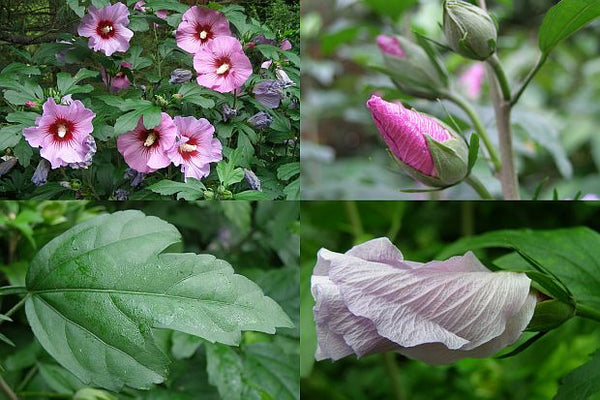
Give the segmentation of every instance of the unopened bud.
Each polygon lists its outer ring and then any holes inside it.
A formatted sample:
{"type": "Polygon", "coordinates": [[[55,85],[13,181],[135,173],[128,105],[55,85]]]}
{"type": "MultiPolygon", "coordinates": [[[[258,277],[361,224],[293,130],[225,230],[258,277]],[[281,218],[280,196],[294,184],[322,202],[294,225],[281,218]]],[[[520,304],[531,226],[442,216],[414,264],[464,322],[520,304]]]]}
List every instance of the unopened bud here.
{"type": "Polygon", "coordinates": [[[495,22],[487,12],[481,8],[461,0],[446,0],[444,6],[443,29],[449,46],[456,52],[467,58],[484,61],[496,51],[497,35],[497,30],[495,22]]]}

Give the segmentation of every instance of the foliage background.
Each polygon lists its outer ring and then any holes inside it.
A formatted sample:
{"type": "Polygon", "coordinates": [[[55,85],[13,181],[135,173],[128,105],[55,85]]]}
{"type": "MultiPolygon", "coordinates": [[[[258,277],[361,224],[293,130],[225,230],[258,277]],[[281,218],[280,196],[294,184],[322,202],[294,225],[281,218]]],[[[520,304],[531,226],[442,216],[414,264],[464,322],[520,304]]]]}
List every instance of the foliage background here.
{"type": "MultiPolygon", "coordinates": [[[[600,202],[520,202],[517,206],[510,202],[303,202],[302,207],[301,248],[301,386],[303,399],[369,400],[394,398],[388,370],[381,355],[374,355],[358,360],[354,357],[347,357],[337,362],[323,361],[317,363],[313,361],[316,342],[312,317],[313,302],[310,292],[310,278],[318,249],[324,247],[333,251],[344,252],[354,245],[376,237],[388,236],[409,260],[424,262],[432,260],[449,244],[463,237],[501,229],[552,229],[576,226],[586,226],[600,231],[600,202]]],[[[446,366],[432,366],[395,355],[405,399],[483,399],[542,400],[552,399],[557,391],[560,379],[577,367],[587,362],[590,354],[600,346],[600,324],[579,318],[575,318],[549,333],[528,349],[516,356],[505,359],[468,359],[446,366]]],[[[475,252],[485,265],[492,265],[494,259],[507,252],[494,249],[475,252]]]]}
{"type": "MultiPolygon", "coordinates": [[[[244,334],[241,346],[228,355],[231,363],[211,375],[207,374],[205,345],[188,335],[163,330],[159,337],[166,351],[174,361],[167,382],[148,391],[125,390],[117,396],[121,399],[234,399],[233,393],[238,389],[234,381],[227,380],[220,397],[214,385],[237,356],[249,373],[245,374],[237,385],[252,385],[260,390],[264,399],[299,399],[298,365],[299,335],[299,202],[261,202],[227,201],[218,203],[168,202],[147,202],[105,203],[78,201],[12,202],[0,202],[0,285],[23,285],[29,261],[44,244],[76,224],[101,213],[127,209],[139,209],[147,215],[154,215],[176,226],[183,236],[183,246],[176,251],[212,254],[231,263],[237,273],[244,275],[256,282],[266,294],[278,302],[296,325],[295,329],[279,329],[275,336],[250,331],[244,334]],[[268,357],[246,357],[246,350],[254,344],[268,344],[268,357]]],[[[53,360],[36,341],[22,311],[13,316],[15,323],[3,322],[0,331],[16,343],[15,348],[0,342],[0,364],[5,370],[0,372],[6,381],[26,398],[43,399],[52,397],[69,398],[83,385],[53,360]]],[[[1,298],[0,309],[6,311],[18,301],[14,296],[1,298]]],[[[4,399],[4,393],[0,390],[0,399],[4,399]]]]}
{"type": "MultiPolygon", "coordinates": [[[[303,66],[302,136],[306,139],[301,150],[303,199],[424,199],[429,198],[472,199],[478,197],[466,183],[434,195],[402,193],[401,189],[425,188],[403,174],[387,153],[386,146],[374,126],[364,102],[377,90],[388,100],[399,99],[420,111],[426,112],[448,122],[448,111],[460,125],[468,119],[460,110],[446,102],[438,103],[412,99],[400,93],[386,76],[367,67],[371,65],[382,65],[382,58],[374,40],[379,33],[397,33],[408,36],[415,31],[441,42],[445,41],[440,27],[442,11],[442,0],[408,0],[396,3],[392,9],[387,1],[371,0],[333,0],[325,3],[317,0],[305,0],[302,14],[303,66]]],[[[573,198],[577,192],[600,194],[600,138],[598,134],[600,94],[600,22],[598,20],[558,46],[525,93],[513,113],[513,134],[523,199],[532,198],[537,186],[547,178],[539,199],[551,199],[555,188],[560,199],[573,198]]],[[[499,54],[511,83],[518,83],[535,63],[537,55],[537,32],[546,11],[558,1],[530,0],[489,0],[488,6],[499,22],[499,54]]],[[[497,141],[486,83],[481,99],[475,105],[493,141],[497,141]]],[[[446,53],[445,61],[454,82],[473,63],[453,53],[446,53]]],[[[500,191],[499,183],[491,177],[487,166],[480,160],[473,171],[492,193],[498,195],[500,191]]]]}

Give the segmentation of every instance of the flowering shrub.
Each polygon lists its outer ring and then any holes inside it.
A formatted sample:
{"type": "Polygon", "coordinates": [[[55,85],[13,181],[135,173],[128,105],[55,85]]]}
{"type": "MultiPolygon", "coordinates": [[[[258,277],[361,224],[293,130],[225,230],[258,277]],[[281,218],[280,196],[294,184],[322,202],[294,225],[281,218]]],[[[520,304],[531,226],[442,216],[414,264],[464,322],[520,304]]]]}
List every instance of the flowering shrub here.
{"type": "Polygon", "coordinates": [[[299,195],[299,100],[299,62],[297,40],[298,21],[288,21],[288,29],[272,29],[255,17],[249,17],[245,8],[236,4],[221,5],[216,3],[192,6],[172,0],[124,1],[95,0],[82,4],[67,0],[64,11],[75,17],[72,31],[59,34],[56,41],[17,49],[20,59],[3,67],[0,73],[2,100],[0,104],[0,151],[4,152],[0,169],[0,190],[5,198],[43,198],[148,199],[170,196],[179,199],[296,199],[299,195]]]}

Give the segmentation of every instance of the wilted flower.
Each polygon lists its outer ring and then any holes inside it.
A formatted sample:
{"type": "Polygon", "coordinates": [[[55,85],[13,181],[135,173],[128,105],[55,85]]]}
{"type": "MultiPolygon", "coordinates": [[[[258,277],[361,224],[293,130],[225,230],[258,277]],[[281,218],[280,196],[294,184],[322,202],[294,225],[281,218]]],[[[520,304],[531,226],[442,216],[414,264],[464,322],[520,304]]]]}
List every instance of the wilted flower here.
{"type": "Polygon", "coordinates": [[[273,121],[272,117],[266,112],[262,111],[261,111],[249,118],[248,121],[249,124],[256,129],[265,129],[269,127],[273,121]]]}
{"type": "Polygon", "coordinates": [[[379,47],[382,52],[385,64],[387,68],[387,73],[398,87],[404,92],[413,96],[429,99],[443,98],[448,87],[448,82],[447,77],[441,68],[441,64],[437,65],[421,47],[406,38],[399,36],[391,36],[379,35],[376,40],[379,47]]]}
{"type": "Polygon", "coordinates": [[[471,99],[477,99],[481,94],[483,84],[485,76],[485,67],[483,63],[477,62],[468,69],[460,76],[459,81],[461,85],[465,88],[467,92],[467,96],[471,99]]]}
{"type": "Polygon", "coordinates": [[[169,83],[172,84],[180,84],[188,82],[192,79],[192,73],[190,70],[178,68],[171,72],[169,83]]]}
{"type": "Polygon", "coordinates": [[[354,247],[343,255],[324,249],[320,249],[311,282],[311,290],[316,302],[314,309],[318,343],[316,359],[336,359],[354,354],[360,357],[378,352],[395,351],[408,357],[432,364],[443,364],[466,358],[483,358],[492,355],[517,340],[532,318],[536,304],[536,296],[530,293],[530,280],[525,273],[503,272],[490,272],[471,252],[443,261],[432,261],[424,264],[405,260],[399,250],[386,238],[378,238],[354,247]]]}
{"type": "Polygon", "coordinates": [[[186,180],[190,177],[200,180],[210,174],[210,162],[217,162],[222,160],[222,145],[220,141],[213,137],[215,130],[213,126],[205,118],[197,119],[191,116],[187,117],[176,116],[174,120],[178,133],[178,140],[168,153],[169,157],[175,166],[180,166],[186,180]]]}
{"type": "Polygon", "coordinates": [[[223,104],[222,107],[223,120],[226,122],[237,115],[237,110],[234,108],[230,108],[228,104],[223,104]]]}
{"type": "Polygon", "coordinates": [[[183,14],[182,21],[179,25],[176,31],[176,40],[179,47],[188,52],[195,54],[204,46],[212,40],[221,36],[232,36],[229,26],[229,22],[225,16],[218,11],[202,7],[193,6],[183,14]]]}
{"type": "Polygon", "coordinates": [[[462,0],[445,0],[444,5],[443,28],[449,46],[456,52],[467,58],[484,61],[495,52],[497,40],[497,30],[495,22],[487,12],[479,7],[462,0]]]}
{"type": "Polygon", "coordinates": [[[280,103],[284,96],[282,85],[279,81],[273,80],[265,80],[254,86],[253,92],[257,101],[266,107],[273,109],[279,107],[280,103]]]}
{"type": "Polygon", "coordinates": [[[83,148],[85,152],[85,156],[84,156],[82,161],[73,163],[69,163],[68,166],[74,169],[86,169],[92,165],[92,159],[95,154],[97,150],[97,146],[94,138],[90,134],[83,144],[83,148]]]}
{"type": "Polygon", "coordinates": [[[69,106],[57,105],[52,97],[44,103],[42,116],[35,119],[36,126],[23,129],[23,135],[32,147],[41,147],[40,154],[51,163],[53,169],[73,163],[86,162],[89,152],[88,141],[93,130],[92,121],[95,115],[92,111],[88,109],[78,100],[73,101],[69,106]]]}
{"type": "Polygon", "coordinates": [[[447,186],[457,183],[465,177],[468,171],[468,149],[464,141],[446,125],[434,118],[403,107],[401,103],[389,103],[376,96],[372,96],[367,105],[377,128],[401,166],[410,175],[422,182],[432,186],[447,186]]]}
{"type": "Polygon", "coordinates": [[[50,167],[50,163],[45,159],[41,159],[36,168],[32,177],[32,183],[36,186],[41,186],[47,184],[47,178],[49,171],[50,167]]]}
{"type": "Polygon", "coordinates": [[[278,67],[277,67],[275,71],[275,74],[278,80],[284,88],[295,85],[295,82],[291,80],[287,74],[282,68],[278,67]]]}
{"type": "Polygon", "coordinates": [[[113,194],[113,198],[117,201],[125,201],[129,199],[129,191],[124,189],[116,189],[113,194]]]}
{"type": "Polygon", "coordinates": [[[0,177],[6,174],[17,164],[18,160],[16,157],[7,157],[9,158],[2,157],[3,161],[0,165],[0,177]]]}
{"type": "Polygon", "coordinates": [[[136,171],[135,175],[131,181],[130,184],[131,187],[137,187],[141,185],[146,175],[145,173],[138,172],[136,171]]]}
{"type": "Polygon", "coordinates": [[[250,61],[243,51],[241,44],[238,40],[232,37],[224,36],[220,36],[210,41],[198,51],[194,57],[194,67],[198,74],[197,80],[198,84],[221,93],[230,92],[242,86],[252,73],[252,66],[250,61]]]}
{"type": "Polygon", "coordinates": [[[89,37],[89,47],[96,51],[102,51],[106,56],[110,56],[115,52],[126,52],[129,48],[129,42],[133,36],[133,32],[126,27],[129,23],[129,11],[123,3],[118,2],[112,5],[108,5],[98,10],[93,6],[89,6],[88,14],[84,16],[81,23],[78,28],[78,35],[85,37],[89,37]]]}
{"type": "Polygon", "coordinates": [[[262,191],[261,184],[260,180],[253,171],[248,169],[244,169],[244,178],[250,190],[262,191]]]}
{"type": "Polygon", "coordinates": [[[68,106],[72,104],[74,100],[73,99],[71,94],[69,94],[64,96],[63,96],[60,101],[61,106],[62,105],[66,105],[68,106]]]}
{"type": "Polygon", "coordinates": [[[169,115],[163,112],[161,115],[161,121],[159,125],[151,129],[144,128],[143,117],[140,118],[137,125],[133,130],[122,135],[117,138],[117,146],[118,150],[123,156],[127,164],[138,172],[147,173],[153,172],[170,164],[170,160],[166,153],[172,148],[175,143],[177,135],[177,129],[169,115]]]}

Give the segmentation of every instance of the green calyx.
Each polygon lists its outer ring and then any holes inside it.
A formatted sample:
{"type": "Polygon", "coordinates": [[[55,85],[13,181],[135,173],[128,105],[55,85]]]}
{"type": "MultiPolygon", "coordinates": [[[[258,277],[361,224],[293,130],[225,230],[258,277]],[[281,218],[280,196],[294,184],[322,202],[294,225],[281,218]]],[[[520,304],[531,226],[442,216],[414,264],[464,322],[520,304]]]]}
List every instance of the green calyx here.
{"type": "Polygon", "coordinates": [[[488,13],[481,8],[461,0],[446,0],[444,3],[443,30],[449,46],[456,52],[467,58],[482,61],[487,59],[496,51],[497,35],[497,30],[496,23],[488,13]]]}
{"type": "Polygon", "coordinates": [[[387,68],[385,72],[391,77],[394,82],[401,90],[410,95],[421,98],[432,99],[443,98],[444,89],[448,89],[448,81],[447,77],[443,76],[430,57],[420,46],[401,36],[396,36],[405,54],[403,58],[385,53],[383,54],[385,63],[387,68]]]}
{"type": "Polygon", "coordinates": [[[534,314],[527,328],[528,331],[549,331],[561,325],[575,315],[575,308],[570,304],[564,303],[558,300],[552,299],[538,302],[535,309],[534,314]]]}

